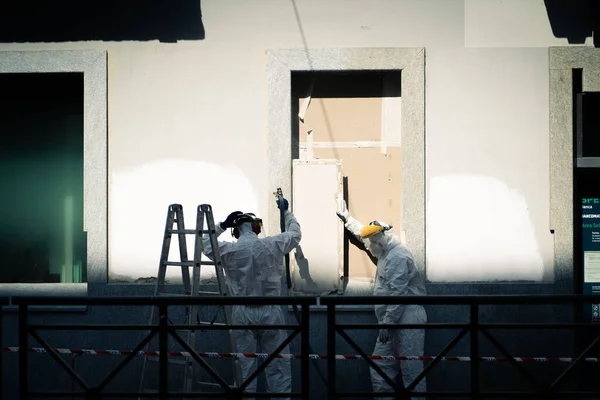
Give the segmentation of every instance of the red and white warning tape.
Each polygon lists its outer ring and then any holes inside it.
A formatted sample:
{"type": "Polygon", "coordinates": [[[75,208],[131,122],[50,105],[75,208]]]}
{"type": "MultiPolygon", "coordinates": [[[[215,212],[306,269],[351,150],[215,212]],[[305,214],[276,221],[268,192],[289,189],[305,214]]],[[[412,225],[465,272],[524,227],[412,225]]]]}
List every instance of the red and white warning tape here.
{"type": "MultiPolygon", "coordinates": [[[[83,349],[55,348],[55,351],[60,354],[89,355],[129,355],[133,353],[131,350],[117,350],[83,349]]],[[[269,353],[238,353],[216,352],[198,352],[199,357],[210,358],[267,358],[269,353]]],[[[514,357],[515,361],[520,363],[527,362],[573,362],[577,359],[569,357],[514,357]]],[[[416,360],[433,361],[435,356],[368,356],[373,360],[416,360]]],[[[364,359],[361,355],[336,355],[335,360],[360,360],[364,359]]],[[[471,361],[471,357],[457,357],[450,356],[446,357],[442,357],[440,361],[471,361]]],[[[300,353],[293,354],[279,354],[274,358],[298,359],[302,358],[300,353]]],[[[480,357],[481,361],[489,362],[492,361],[508,361],[508,357],[480,357]]],[[[138,356],[159,356],[159,351],[140,351],[135,354],[138,356]]],[[[169,351],[167,355],[171,357],[180,356],[190,356],[190,352],[169,351]]],[[[309,359],[328,359],[327,355],[319,354],[309,354],[309,359]]],[[[18,352],[20,347],[3,347],[1,351],[8,352],[18,352]]],[[[44,348],[29,348],[28,351],[38,353],[48,353],[44,348]]],[[[584,358],[584,361],[591,362],[600,362],[600,358],[594,357],[584,358]]]]}

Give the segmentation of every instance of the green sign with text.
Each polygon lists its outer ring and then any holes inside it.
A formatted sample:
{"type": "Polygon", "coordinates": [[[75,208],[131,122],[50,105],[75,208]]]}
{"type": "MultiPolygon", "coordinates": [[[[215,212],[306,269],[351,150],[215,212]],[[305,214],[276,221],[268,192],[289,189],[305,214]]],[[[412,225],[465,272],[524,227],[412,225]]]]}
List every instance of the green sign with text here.
{"type": "MultiPolygon", "coordinates": [[[[581,211],[582,227],[583,272],[584,281],[583,284],[583,293],[589,295],[600,295],[600,198],[583,198],[581,211]]],[[[585,312],[586,320],[594,322],[600,322],[600,302],[597,304],[586,305],[585,312]]]]}

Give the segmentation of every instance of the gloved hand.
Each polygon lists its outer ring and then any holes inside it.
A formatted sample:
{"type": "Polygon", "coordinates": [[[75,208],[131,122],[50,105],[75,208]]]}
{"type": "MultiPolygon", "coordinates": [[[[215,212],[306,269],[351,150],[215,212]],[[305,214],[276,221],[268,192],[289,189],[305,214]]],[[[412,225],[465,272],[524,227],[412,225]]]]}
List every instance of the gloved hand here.
{"type": "Polygon", "coordinates": [[[382,343],[387,343],[391,338],[391,336],[388,329],[380,329],[379,332],[378,341],[382,343]]]}
{"type": "Polygon", "coordinates": [[[346,223],[349,217],[349,213],[345,200],[342,200],[341,205],[342,203],[342,210],[336,212],[337,216],[341,219],[343,223],[346,223]]]}
{"type": "Polygon", "coordinates": [[[223,229],[231,228],[234,227],[233,221],[234,223],[234,221],[238,216],[244,214],[240,211],[235,211],[231,213],[230,213],[226,220],[220,223],[220,227],[223,229]]]}
{"type": "Polygon", "coordinates": [[[277,205],[280,210],[287,211],[289,207],[289,202],[285,198],[281,198],[281,199],[276,200],[277,205]]]}

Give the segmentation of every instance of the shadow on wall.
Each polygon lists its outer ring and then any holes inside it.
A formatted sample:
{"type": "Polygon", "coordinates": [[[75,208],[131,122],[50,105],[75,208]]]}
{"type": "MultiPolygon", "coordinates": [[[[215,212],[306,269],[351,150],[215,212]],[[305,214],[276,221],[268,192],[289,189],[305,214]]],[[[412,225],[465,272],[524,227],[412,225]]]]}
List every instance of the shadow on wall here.
{"type": "Polygon", "coordinates": [[[566,38],[570,44],[583,44],[587,37],[592,37],[592,32],[596,32],[594,39],[594,47],[600,46],[600,6],[598,0],[544,0],[549,20],[554,36],[558,38],[566,38]]]}
{"type": "Polygon", "coordinates": [[[33,1],[10,1],[3,4],[0,16],[0,42],[8,43],[31,42],[101,41],[141,41],[158,40],[162,42],[175,42],[179,40],[202,40],[206,37],[202,21],[200,0],[179,0],[175,1],[161,0],[108,0],[92,3],[76,0],[35,0],[33,1]]]}

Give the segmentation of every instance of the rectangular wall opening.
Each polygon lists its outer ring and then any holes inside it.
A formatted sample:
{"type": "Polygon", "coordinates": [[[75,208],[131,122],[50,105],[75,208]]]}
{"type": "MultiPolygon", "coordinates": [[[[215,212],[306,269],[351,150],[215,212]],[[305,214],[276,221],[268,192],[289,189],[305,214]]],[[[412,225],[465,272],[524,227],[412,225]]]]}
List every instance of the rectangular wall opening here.
{"type": "Polygon", "coordinates": [[[600,157],[600,93],[596,92],[588,92],[581,94],[577,101],[581,103],[581,126],[582,124],[581,137],[577,148],[578,157],[600,157]]]}
{"type": "MultiPolygon", "coordinates": [[[[401,236],[402,194],[401,113],[401,70],[360,70],[356,71],[292,71],[291,79],[292,93],[291,99],[292,123],[292,160],[338,160],[341,164],[341,169],[344,179],[348,205],[351,215],[363,223],[379,220],[392,224],[396,233],[401,236]]],[[[372,281],[375,271],[375,266],[368,253],[352,245],[344,244],[345,267],[344,276],[350,279],[372,281]]],[[[323,221],[334,224],[340,224],[339,219],[323,215],[323,221]]],[[[303,236],[320,235],[319,231],[311,232],[303,230],[303,236]]],[[[331,265],[325,264],[319,268],[338,268],[333,259],[331,265]]],[[[304,254],[310,261],[312,255],[304,254]]],[[[296,183],[294,176],[291,182],[296,183]]]]}
{"type": "Polygon", "coordinates": [[[83,191],[84,167],[83,124],[84,88],[83,73],[1,73],[0,78],[0,132],[2,139],[0,150],[0,251],[2,255],[2,266],[0,270],[0,283],[81,283],[87,281],[86,254],[86,235],[83,228],[83,191]]]}

